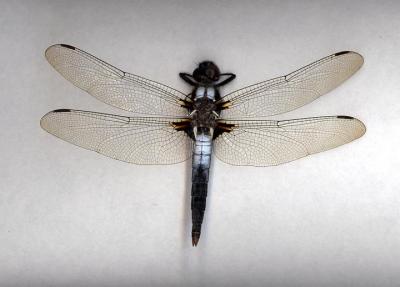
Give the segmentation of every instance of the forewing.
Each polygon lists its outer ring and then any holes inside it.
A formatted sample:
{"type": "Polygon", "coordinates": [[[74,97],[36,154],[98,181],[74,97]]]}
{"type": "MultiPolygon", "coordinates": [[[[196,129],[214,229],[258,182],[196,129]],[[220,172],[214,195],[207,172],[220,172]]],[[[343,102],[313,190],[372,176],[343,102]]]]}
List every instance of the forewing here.
{"type": "Polygon", "coordinates": [[[87,92],[101,101],[110,105],[139,114],[174,116],[183,116],[187,114],[187,110],[182,107],[182,100],[186,98],[183,93],[164,85],[123,71],[77,48],[63,44],[58,44],[49,47],[45,53],[46,58],[51,65],[64,77],[76,86],[87,92]]]}
{"type": "Polygon", "coordinates": [[[66,141],[76,145],[99,153],[118,160],[136,164],[172,164],[184,161],[191,156],[192,144],[192,140],[182,131],[178,131],[173,127],[187,123],[188,119],[176,118],[151,118],[129,117],[106,114],[87,111],[71,110],[64,109],[50,112],[41,119],[41,127],[50,133],[66,141]]]}
{"type": "Polygon", "coordinates": [[[279,121],[267,120],[249,120],[237,121],[223,120],[219,121],[219,125],[224,127],[226,131],[217,137],[214,142],[214,147],[217,157],[224,162],[234,165],[267,166],[282,164],[312,154],[324,151],[350,142],[360,137],[365,133],[366,129],[363,123],[357,119],[345,116],[329,116],[325,117],[320,117],[279,121]]]}
{"type": "Polygon", "coordinates": [[[269,80],[238,90],[227,95],[220,100],[219,104],[225,108],[222,113],[222,117],[231,119],[244,117],[251,118],[270,116],[290,111],[300,107],[316,99],[322,95],[332,90],[354,74],[363,65],[363,57],[359,54],[354,52],[346,51],[328,56],[304,67],[287,75],[269,80]]]}

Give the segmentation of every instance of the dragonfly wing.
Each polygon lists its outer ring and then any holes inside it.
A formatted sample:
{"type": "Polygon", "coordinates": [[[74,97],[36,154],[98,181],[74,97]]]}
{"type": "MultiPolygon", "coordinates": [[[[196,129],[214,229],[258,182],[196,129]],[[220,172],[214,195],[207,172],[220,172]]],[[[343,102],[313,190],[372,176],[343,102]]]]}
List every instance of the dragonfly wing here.
{"type": "Polygon", "coordinates": [[[290,111],[300,107],[316,99],[322,95],[332,90],[354,74],[363,65],[363,57],[359,54],[354,52],[346,51],[334,54],[321,59],[287,75],[258,83],[241,89],[224,96],[219,102],[221,107],[225,108],[222,112],[222,117],[231,119],[244,117],[251,118],[270,116],[290,111]]]}
{"type": "Polygon", "coordinates": [[[192,148],[192,140],[188,137],[184,131],[178,131],[175,126],[184,126],[191,120],[182,118],[162,118],[128,117],[85,111],[64,109],[50,112],[41,119],[41,127],[48,132],[66,141],[81,147],[88,149],[118,160],[136,164],[172,164],[181,162],[186,160],[191,156],[192,148]]]}
{"type": "Polygon", "coordinates": [[[139,114],[171,116],[183,116],[187,115],[187,110],[182,107],[182,101],[186,96],[182,93],[174,89],[164,85],[147,79],[142,77],[127,73],[77,48],[63,44],[56,44],[48,48],[45,53],[46,58],[51,65],[65,78],[75,85],[93,96],[103,102],[116,107],[139,114]]]}
{"type": "Polygon", "coordinates": [[[363,123],[357,119],[346,116],[327,116],[325,117],[320,117],[278,121],[270,120],[220,120],[218,125],[223,127],[226,132],[219,135],[214,142],[214,149],[218,158],[224,162],[234,165],[267,166],[282,164],[312,154],[324,151],[350,142],[360,137],[365,133],[366,129],[363,123]]]}

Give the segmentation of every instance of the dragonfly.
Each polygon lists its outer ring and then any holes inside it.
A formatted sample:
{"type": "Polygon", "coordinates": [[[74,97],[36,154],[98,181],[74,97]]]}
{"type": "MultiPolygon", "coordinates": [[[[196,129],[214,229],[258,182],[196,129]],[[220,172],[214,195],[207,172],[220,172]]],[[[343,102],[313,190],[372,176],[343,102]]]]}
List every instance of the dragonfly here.
{"type": "Polygon", "coordinates": [[[78,48],[63,43],[49,46],[45,53],[46,59],[62,76],[73,84],[106,104],[131,112],[133,116],[126,116],[71,109],[58,109],[44,115],[40,123],[42,128],[55,136],[73,144],[118,160],[139,165],[169,165],[192,159],[191,211],[192,215],[192,245],[197,246],[200,237],[208,190],[209,173],[212,154],[227,164],[243,166],[274,166],[337,147],[359,138],[365,133],[367,127],[359,120],[350,116],[326,116],[284,120],[273,120],[264,118],[294,110],[309,103],[332,90],[354,74],[363,65],[363,57],[356,52],[344,51],[330,55],[283,76],[256,83],[222,96],[219,89],[236,78],[234,73],[222,73],[213,61],[202,61],[191,73],[179,73],[180,78],[192,88],[190,92],[185,93],[155,81],[123,71],[78,48]]]}

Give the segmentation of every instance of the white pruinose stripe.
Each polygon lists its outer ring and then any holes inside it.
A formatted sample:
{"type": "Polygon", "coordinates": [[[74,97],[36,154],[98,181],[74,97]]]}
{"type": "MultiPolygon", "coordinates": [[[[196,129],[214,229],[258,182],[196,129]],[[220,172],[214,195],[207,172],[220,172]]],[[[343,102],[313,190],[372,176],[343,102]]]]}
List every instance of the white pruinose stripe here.
{"type": "Polygon", "coordinates": [[[211,161],[212,145],[212,131],[211,134],[197,134],[195,138],[195,142],[193,154],[193,165],[194,167],[201,166],[205,168],[209,168],[210,166],[211,161]]]}
{"type": "Polygon", "coordinates": [[[204,97],[206,90],[204,86],[201,86],[197,87],[197,88],[195,92],[195,100],[200,98],[204,97]]]}
{"type": "Polygon", "coordinates": [[[215,100],[215,89],[214,87],[210,87],[198,86],[195,92],[195,100],[205,97],[206,97],[212,100],[215,100]]]}
{"type": "Polygon", "coordinates": [[[209,99],[214,100],[215,100],[215,88],[213,87],[207,87],[206,94],[209,99]]]}

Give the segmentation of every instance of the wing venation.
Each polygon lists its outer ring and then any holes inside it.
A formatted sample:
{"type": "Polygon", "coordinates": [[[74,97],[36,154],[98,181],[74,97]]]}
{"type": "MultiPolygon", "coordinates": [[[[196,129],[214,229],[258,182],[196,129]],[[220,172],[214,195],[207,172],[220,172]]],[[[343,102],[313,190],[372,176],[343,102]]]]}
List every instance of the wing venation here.
{"type": "Polygon", "coordinates": [[[181,102],[186,98],[185,94],[163,84],[135,75],[125,72],[107,63],[84,51],[72,46],[64,44],[56,44],[48,48],[45,53],[46,58],[51,65],[65,78],[78,87],[87,92],[96,98],[110,105],[138,114],[170,116],[183,116],[187,115],[187,110],[183,108],[181,102]]]}
{"type": "Polygon", "coordinates": [[[222,111],[222,117],[231,119],[240,118],[253,118],[271,116],[290,111],[298,108],[314,100],[338,86],[355,73],[363,65],[363,58],[360,54],[349,51],[344,51],[328,56],[306,66],[287,75],[258,83],[241,89],[226,95],[220,101],[220,106],[227,108],[222,111]]]}
{"type": "Polygon", "coordinates": [[[186,135],[184,131],[179,131],[174,128],[174,124],[190,121],[189,119],[177,118],[159,118],[137,117],[129,117],[85,111],[63,109],[50,112],[41,119],[41,126],[48,132],[64,140],[81,147],[92,150],[109,157],[126,162],[137,164],[172,164],[181,162],[186,160],[191,156],[192,148],[192,140],[186,135]]]}
{"type": "Polygon", "coordinates": [[[366,129],[363,123],[357,119],[346,116],[327,116],[325,117],[320,117],[278,121],[270,120],[222,120],[218,123],[231,126],[231,131],[223,133],[216,138],[214,142],[214,149],[217,157],[224,162],[234,165],[267,166],[276,165],[292,161],[305,156],[331,149],[350,142],[360,137],[365,133],[366,129]]]}

